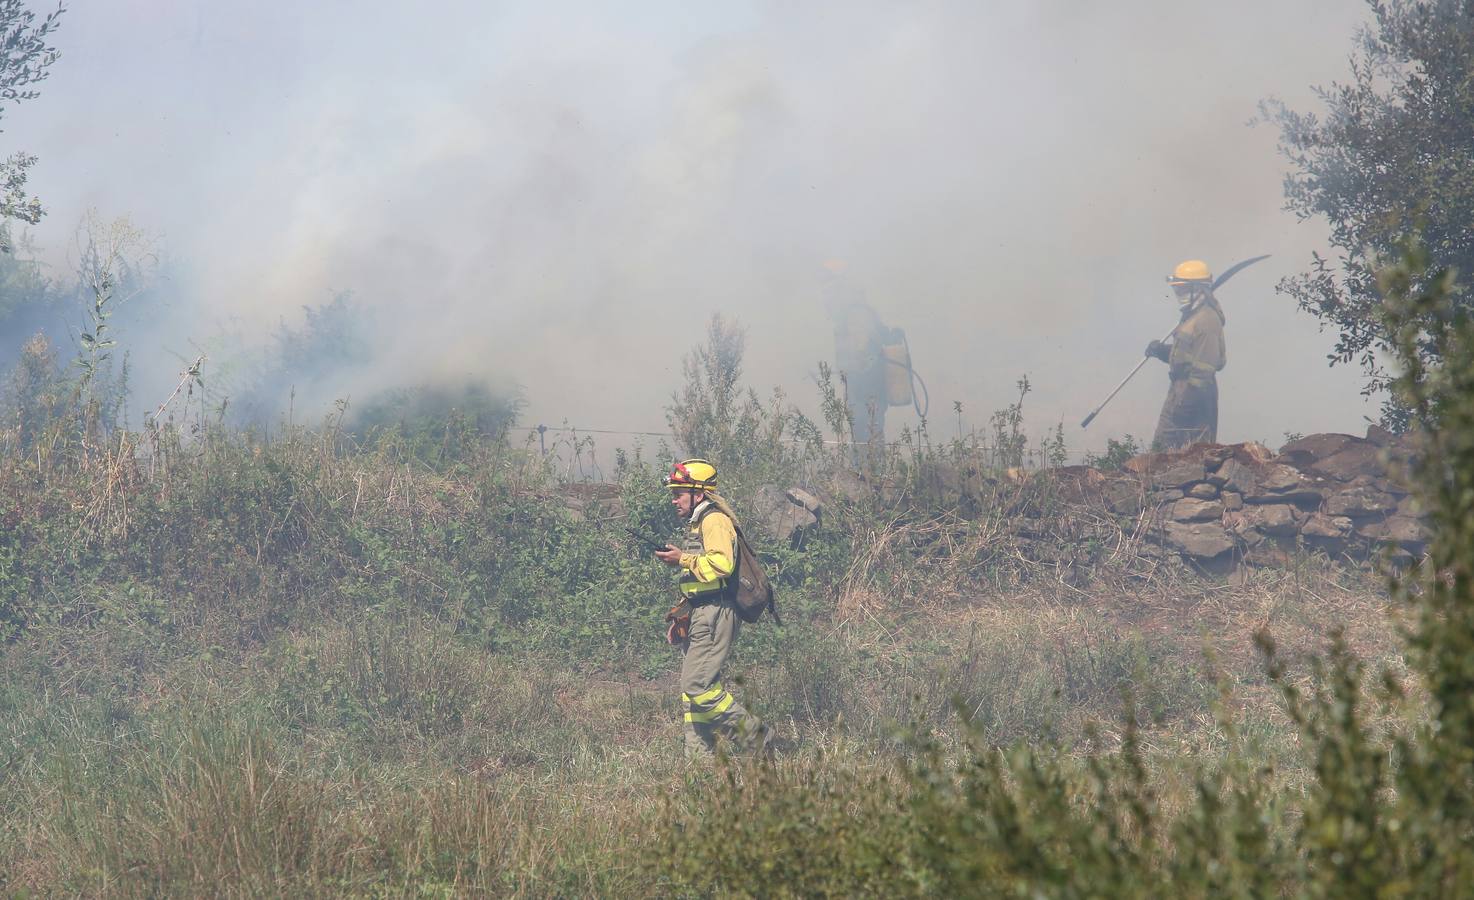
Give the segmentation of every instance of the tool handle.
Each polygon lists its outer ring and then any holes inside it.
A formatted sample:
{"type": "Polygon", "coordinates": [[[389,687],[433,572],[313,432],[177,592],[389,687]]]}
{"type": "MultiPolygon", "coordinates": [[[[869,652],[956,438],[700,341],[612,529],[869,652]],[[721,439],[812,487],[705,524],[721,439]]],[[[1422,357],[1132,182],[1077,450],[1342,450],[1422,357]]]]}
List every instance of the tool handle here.
{"type": "MultiPolygon", "coordinates": [[[[1081,429],[1086,428],[1104,408],[1125,386],[1140,370],[1150,358],[1144,356],[1106,398],[1081,422],[1081,429]]],[[[1164,343],[1172,338],[1179,328],[1175,325],[1160,341],[1164,343]]]]}

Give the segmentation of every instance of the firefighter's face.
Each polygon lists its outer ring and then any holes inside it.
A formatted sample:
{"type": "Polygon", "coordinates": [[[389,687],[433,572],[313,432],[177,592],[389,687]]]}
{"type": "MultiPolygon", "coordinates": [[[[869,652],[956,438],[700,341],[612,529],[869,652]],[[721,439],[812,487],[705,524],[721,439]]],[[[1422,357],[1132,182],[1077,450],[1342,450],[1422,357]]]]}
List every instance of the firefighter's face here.
{"type": "Polygon", "coordinates": [[[1180,307],[1185,307],[1197,300],[1201,292],[1201,288],[1193,284],[1181,283],[1183,284],[1173,284],[1172,289],[1177,302],[1180,307]]]}
{"type": "Polygon", "coordinates": [[[672,494],[671,502],[680,518],[688,520],[698,502],[699,492],[692,490],[674,490],[672,494]]]}

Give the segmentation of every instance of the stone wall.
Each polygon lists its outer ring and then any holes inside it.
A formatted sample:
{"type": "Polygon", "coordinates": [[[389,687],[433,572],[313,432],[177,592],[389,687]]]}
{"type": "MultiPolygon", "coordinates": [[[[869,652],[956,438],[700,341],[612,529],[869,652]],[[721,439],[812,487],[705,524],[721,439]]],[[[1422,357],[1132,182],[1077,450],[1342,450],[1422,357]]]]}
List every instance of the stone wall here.
{"type": "MultiPolygon", "coordinates": [[[[1203,568],[1216,569],[1239,564],[1274,565],[1286,561],[1289,553],[1303,547],[1354,560],[1370,559],[1387,549],[1403,557],[1422,553],[1427,535],[1400,474],[1418,447],[1415,435],[1395,436],[1374,426],[1365,437],[1321,433],[1287,443],[1277,454],[1260,444],[1196,445],[1186,450],[1134,457],[1117,472],[1077,466],[1039,472],[985,470],[977,466],[931,460],[905,480],[906,488],[843,469],[811,491],[767,485],[745,498],[741,514],[756,539],[797,548],[822,524],[826,503],[931,506],[959,510],[966,516],[1001,509],[1008,518],[1011,539],[1031,559],[1048,549],[1043,545],[1070,538],[1069,523],[1091,521],[1111,529],[1110,517],[1146,542],[1139,549],[1154,557],[1177,555],[1203,568]]],[[[573,516],[616,522],[626,514],[616,485],[576,484],[559,489],[573,516]]]]}
{"type": "Polygon", "coordinates": [[[1365,438],[1341,434],[1318,434],[1291,441],[1276,454],[1259,444],[1200,445],[1178,452],[1140,456],[1127,462],[1122,473],[1100,473],[1099,497],[1116,514],[1143,517],[1152,540],[1201,564],[1235,558],[1254,563],[1276,563],[1298,545],[1362,559],[1390,546],[1397,555],[1421,553],[1427,537],[1400,474],[1415,448],[1415,436],[1396,437],[1374,426],[1365,438]]]}

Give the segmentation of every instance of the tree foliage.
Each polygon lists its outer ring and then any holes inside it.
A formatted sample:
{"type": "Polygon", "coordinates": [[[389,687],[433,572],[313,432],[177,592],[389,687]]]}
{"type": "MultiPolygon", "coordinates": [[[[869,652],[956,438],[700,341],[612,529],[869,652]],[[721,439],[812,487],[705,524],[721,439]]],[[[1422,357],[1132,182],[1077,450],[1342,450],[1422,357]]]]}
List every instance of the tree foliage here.
{"type": "MultiPolygon", "coordinates": [[[[1429,271],[1448,268],[1464,274],[1474,271],[1474,104],[1474,0],[1368,0],[1375,20],[1360,35],[1351,59],[1351,80],[1316,89],[1324,108],[1322,113],[1292,111],[1279,101],[1266,102],[1263,113],[1281,129],[1280,148],[1293,166],[1285,181],[1286,207],[1303,219],[1324,218],[1331,227],[1332,256],[1313,255],[1309,272],[1283,280],[1279,289],[1339,334],[1330,363],[1358,363],[1367,373],[1366,394],[1390,388],[1392,375],[1384,363],[1394,343],[1382,317],[1377,275],[1378,260],[1396,257],[1403,236],[1420,230],[1431,264],[1429,271]]],[[[1394,397],[1383,407],[1387,425],[1406,425],[1406,411],[1394,397]]],[[[1437,359],[1438,347],[1423,339],[1417,350],[1428,362],[1437,359]]],[[[1464,309],[1471,302],[1466,290],[1453,299],[1464,309]]]]}
{"type": "Polygon", "coordinates": [[[683,358],[684,384],[672,394],[665,411],[668,425],[681,452],[719,461],[719,465],[743,467],[782,466],[789,462],[787,447],[802,445],[814,448],[822,444],[816,425],[788,405],[782,393],[776,390],[766,407],[754,389],[742,385],[742,364],[746,346],[746,333],[740,324],[717,313],[709,320],[706,343],[696,347],[683,358]]]}
{"type": "MultiPolygon", "coordinates": [[[[60,5],[38,23],[34,12],[27,8],[23,0],[0,0],[0,118],[7,104],[19,103],[39,96],[34,86],[47,77],[49,68],[59,56],[58,51],[49,43],[65,7],[60,5]]],[[[13,248],[8,224],[11,219],[31,224],[38,223],[43,213],[39,200],[27,192],[26,185],[30,168],[36,163],[36,156],[18,151],[0,163],[0,249],[8,253],[13,248]]]]}

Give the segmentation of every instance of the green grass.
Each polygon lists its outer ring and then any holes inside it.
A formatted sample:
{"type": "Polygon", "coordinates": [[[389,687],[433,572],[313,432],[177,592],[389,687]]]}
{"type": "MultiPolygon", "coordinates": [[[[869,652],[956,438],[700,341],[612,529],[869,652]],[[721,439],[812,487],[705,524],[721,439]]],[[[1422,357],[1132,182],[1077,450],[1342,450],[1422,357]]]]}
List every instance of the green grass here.
{"type": "MultiPolygon", "coordinates": [[[[946,758],[965,758],[970,740],[987,746],[1061,741],[1069,760],[1093,746],[1119,747],[1123,695],[1141,700],[1141,734],[1166,806],[1187,807],[1198,762],[1230,757],[1234,741],[1291,745],[1287,719],[1246,721],[1231,741],[1213,718],[1218,683],[1203,660],[1201,629],[1143,634],[1129,604],[1057,607],[1024,588],[950,609],[919,611],[899,600],[862,624],[818,616],[785,627],[756,626],[734,664],[743,700],[777,725],[787,750],[778,770],[734,775],[687,767],[681,757],[672,650],[651,674],[583,659],[579,641],[562,654],[498,649],[452,614],[371,606],[355,612],[337,607],[243,639],[234,616],[137,613],[142,591],[120,588],[121,599],[103,591],[88,604],[105,612],[65,624],[32,626],[7,646],[1,670],[0,743],[8,757],[2,788],[4,888],[95,895],[190,895],[222,888],[234,894],[564,894],[622,896],[710,891],[753,864],[792,893],[927,893],[932,876],[891,852],[899,835],[915,832],[913,773],[934,741],[946,758]],[[749,852],[728,857],[707,844],[678,839],[695,817],[709,830],[739,820],[754,841],[749,852]],[[788,854],[767,864],[753,859],[794,842],[790,818],[803,820],[803,871],[788,854]]],[[[1298,603],[1253,584],[1235,598],[1244,605],[1298,603]]],[[[1364,582],[1336,595],[1350,604],[1376,590],[1364,582]]],[[[659,606],[646,603],[641,628],[657,633],[659,606]]],[[[1310,621],[1340,614],[1311,603],[1299,613],[1310,621]]],[[[1249,659],[1247,648],[1225,639],[1223,657],[1249,659]]],[[[1263,699],[1252,668],[1232,674],[1263,699]]],[[[1309,777],[1291,758],[1285,779],[1309,777]]]]}
{"type": "Polygon", "coordinates": [[[917,432],[904,452],[868,464],[869,487],[845,489],[847,450],[785,440],[799,424],[753,401],[742,406],[752,434],[723,478],[739,511],[756,486],[797,472],[829,499],[823,532],[801,549],[766,547],[787,619],[746,629],[726,680],[782,737],[778,763],[689,764],[682,758],[676,653],[661,640],[670,575],[621,538],[622,527],[674,531],[654,466],[624,458],[620,505],[574,509],[542,460],[454,421],[424,426],[412,447],[394,431],[357,442],[330,422],[267,442],[246,432],[164,429],[84,443],[73,416],[58,418],[44,434],[7,434],[0,483],[0,891],[62,896],[1244,896],[1455,896],[1474,875],[1474,587],[1469,560],[1474,384],[1474,333],[1465,316],[1431,338],[1462,367],[1404,385],[1431,438],[1417,474],[1435,528],[1429,564],[1395,583],[1312,556],[1220,581],[1116,551],[1119,524],[1063,502],[1048,473],[1018,482],[981,467],[973,447],[933,447],[917,432]],[[970,484],[965,502],[943,502],[946,471],[970,484]]]}

